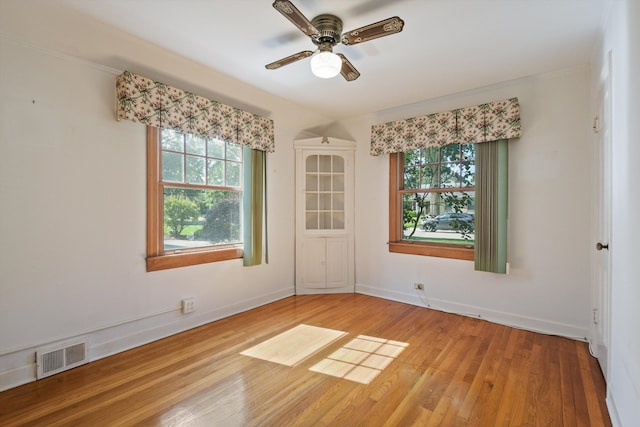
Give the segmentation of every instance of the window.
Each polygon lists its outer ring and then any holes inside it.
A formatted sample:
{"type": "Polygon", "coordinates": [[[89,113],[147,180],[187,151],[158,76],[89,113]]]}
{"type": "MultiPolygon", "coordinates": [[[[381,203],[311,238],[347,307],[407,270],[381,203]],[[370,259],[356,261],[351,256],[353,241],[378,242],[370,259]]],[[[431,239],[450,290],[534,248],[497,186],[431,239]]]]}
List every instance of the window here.
{"type": "Polygon", "coordinates": [[[339,155],[314,155],[308,156],[305,160],[306,164],[305,177],[305,230],[345,230],[345,171],[344,158],[339,155]]]}
{"type": "Polygon", "coordinates": [[[450,144],[439,147],[433,147],[417,149],[401,153],[390,153],[390,251],[395,252],[473,260],[474,256],[475,224],[475,144],[450,144]]]}
{"type": "Polygon", "coordinates": [[[243,149],[240,145],[213,138],[202,137],[173,130],[147,127],[148,181],[147,270],[151,271],[242,257],[242,213],[243,149]]]}

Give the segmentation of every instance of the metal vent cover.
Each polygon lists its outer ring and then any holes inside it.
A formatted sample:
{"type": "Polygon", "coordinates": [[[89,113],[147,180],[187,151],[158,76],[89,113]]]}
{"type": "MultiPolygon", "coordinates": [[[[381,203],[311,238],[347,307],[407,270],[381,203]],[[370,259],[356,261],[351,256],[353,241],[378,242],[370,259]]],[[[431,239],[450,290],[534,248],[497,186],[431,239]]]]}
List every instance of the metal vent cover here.
{"type": "Polygon", "coordinates": [[[36,351],[37,379],[41,379],[64,371],[88,362],[88,346],[86,338],[79,338],[73,340],[57,343],[41,348],[36,351]]]}

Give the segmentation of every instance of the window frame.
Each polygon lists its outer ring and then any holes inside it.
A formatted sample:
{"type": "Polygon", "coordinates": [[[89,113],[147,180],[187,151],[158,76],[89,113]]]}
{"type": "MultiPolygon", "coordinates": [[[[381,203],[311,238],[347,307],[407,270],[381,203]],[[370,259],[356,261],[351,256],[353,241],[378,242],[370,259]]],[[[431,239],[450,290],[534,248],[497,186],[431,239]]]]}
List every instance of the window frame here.
{"type": "MultiPolygon", "coordinates": [[[[403,219],[402,210],[403,194],[401,190],[402,178],[401,176],[404,159],[404,153],[390,153],[389,158],[389,240],[388,244],[389,252],[456,259],[474,261],[475,249],[453,244],[403,240],[402,237],[403,219]]],[[[465,191],[475,191],[475,188],[465,188],[465,191]]]]}
{"type": "MultiPolygon", "coordinates": [[[[212,247],[177,250],[169,253],[164,253],[164,204],[163,189],[165,185],[162,181],[160,138],[160,128],[147,125],[147,245],[146,268],[148,272],[194,265],[242,258],[244,254],[242,243],[212,247]]],[[[168,182],[166,186],[179,186],[168,182]]]]}

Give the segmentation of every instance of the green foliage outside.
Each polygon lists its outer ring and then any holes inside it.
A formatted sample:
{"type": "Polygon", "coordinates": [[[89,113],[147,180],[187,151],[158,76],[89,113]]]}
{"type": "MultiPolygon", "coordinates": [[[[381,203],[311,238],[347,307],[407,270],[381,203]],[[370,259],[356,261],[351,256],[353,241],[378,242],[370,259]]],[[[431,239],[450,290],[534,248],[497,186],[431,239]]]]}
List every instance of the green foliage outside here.
{"type": "Polygon", "coordinates": [[[183,231],[190,221],[197,218],[199,213],[197,204],[185,197],[173,196],[168,196],[164,202],[164,211],[165,227],[168,228],[170,235],[175,238],[180,238],[183,231]]]}
{"type": "MultiPolygon", "coordinates": [[[[190,224],[186,225],[182,230],[180,234],[180,238],[188,238],[193,236],[199,233],[199,231],[203,228],[203,224],[198,220],[194,221],[190,221],[190,224]]],[[[165,235],[171,235],[171,229],[165,223],[164,232],[165,235]]]]}
{"type": "Polygon", "coordinates": [[[206,240],[219,244],[241,242],[240,230],[240,198],[236,195],[231,194],[226,198],[219,201],[205,214],[205,223],[199,236],[206,240]]]}
{"type": "Polygon", "coordinates": [[[241,241],[241,222],[240,213],[241,193],[230,191],[189,189],[173,187],[165,187],[165,197],[164,228],[165,234],[175,239],[204,241],[213,244],[237,243],[241,241]]]}

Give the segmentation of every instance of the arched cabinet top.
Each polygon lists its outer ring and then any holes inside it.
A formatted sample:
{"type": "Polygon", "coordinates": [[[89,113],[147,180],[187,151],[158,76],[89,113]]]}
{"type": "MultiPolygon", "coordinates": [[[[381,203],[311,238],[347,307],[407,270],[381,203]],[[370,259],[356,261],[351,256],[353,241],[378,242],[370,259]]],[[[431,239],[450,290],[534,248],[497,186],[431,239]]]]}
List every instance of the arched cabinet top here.
{"type": "Polygon", "coordinates": [[[294,148],[297,149],[311,148],[318,149],[340,149],[344,150],[346,149],[355,150],[356,146],[356,142],[337,138],[329,137],[316,137],[312,138],[299,139],[294,140],[294,148]]]}

